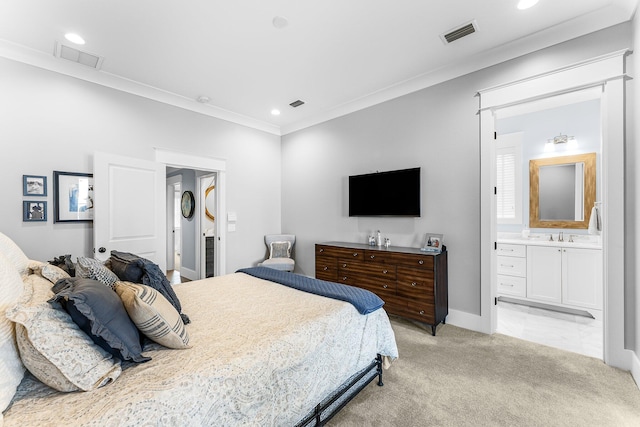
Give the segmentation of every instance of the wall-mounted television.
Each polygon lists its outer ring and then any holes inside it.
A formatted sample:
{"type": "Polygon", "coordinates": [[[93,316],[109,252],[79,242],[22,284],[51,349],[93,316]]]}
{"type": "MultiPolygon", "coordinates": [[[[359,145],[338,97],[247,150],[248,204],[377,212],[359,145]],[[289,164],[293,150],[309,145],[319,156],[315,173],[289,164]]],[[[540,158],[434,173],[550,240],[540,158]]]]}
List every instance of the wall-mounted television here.
{"type": "Polygon", "coordinates": [[[349,217],[368,216],[387,216],[420,217],[421,213],[420,168],[406,169],[349,176],[349,217]]]}

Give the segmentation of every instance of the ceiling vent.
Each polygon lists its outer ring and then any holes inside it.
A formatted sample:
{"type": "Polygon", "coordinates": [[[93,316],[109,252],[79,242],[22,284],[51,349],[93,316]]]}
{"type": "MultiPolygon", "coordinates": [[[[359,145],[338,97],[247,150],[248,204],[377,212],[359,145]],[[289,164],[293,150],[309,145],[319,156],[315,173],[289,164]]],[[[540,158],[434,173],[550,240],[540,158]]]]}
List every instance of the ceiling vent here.
{"type": "Polygon", "coordinates": [[[54,55],[59,58],[84,65],[96,69],[100,69],[103,61],[102,57],[96,55],[81,51],[72,47],[56,42],[54,55]]]}
{"type": "Polygon", "coordinates": [[[306,102],[299,100],[297,100],[289,104],[291,107],[295,108],[300,106],[304,104],[306,102]]]}
{"type": "Polygon", "coordinates": [[[462,38],[477,32],[477,24],[475,20],[468,23],[458,27],[444,34],[441,34],[440,37],[445,44],[448,44],[454,41],[462,38]]]}

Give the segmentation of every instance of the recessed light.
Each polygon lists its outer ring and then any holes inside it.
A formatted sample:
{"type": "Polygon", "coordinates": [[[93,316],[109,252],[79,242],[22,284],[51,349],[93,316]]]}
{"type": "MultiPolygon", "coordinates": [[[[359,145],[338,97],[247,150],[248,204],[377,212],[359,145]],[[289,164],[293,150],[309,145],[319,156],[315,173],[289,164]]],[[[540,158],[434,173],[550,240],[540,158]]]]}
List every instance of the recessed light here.
{"type": "Polygon", "coordinates": [[[271,109],[271,114],[275,116],[276,116],[280,115],[280,111],[277,109],[273,109],[272,111],[271,109]]]}
{"type": "Polygon", "coordinates": [[[527,9],[533,6],[538,3],[539,0],[520,0],[517,6],[518,9],[523,10],[527,9]]]}
{"type": "Polygon", "coordinates": [[[282,29],[288,26],[288,21],[286,17],[280,16],[275,16],[272,21],[273,26],[278,29],[282,29]]]}
{"type": "Polygon", "coordinates": [[[205,104],[210,102],[210,98],[207,96],[203,96],[203,95],[196,98],[197,102],[205,104]]]}
{"type": "Polygon", "coordinates": [[[72,33],[67,33],[66,35],[65,33],[65,38],[69,41],[75,44],[81,45],[85,45],[85,40],[80,36],[78,34],[72,33]]]}

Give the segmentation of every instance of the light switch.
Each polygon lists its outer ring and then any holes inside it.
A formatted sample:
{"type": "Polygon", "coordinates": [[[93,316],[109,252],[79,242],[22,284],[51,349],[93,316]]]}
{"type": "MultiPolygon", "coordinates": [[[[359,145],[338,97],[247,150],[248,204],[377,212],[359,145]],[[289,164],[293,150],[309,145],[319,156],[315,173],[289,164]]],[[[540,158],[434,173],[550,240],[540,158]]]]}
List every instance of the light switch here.
{"type": "Polygon", "coordinates": [[[236,230],[236,224],[234,223],[228,223],[228,231],[231,232],[237,231],[236,230]]]}
{"type": "Polygon", "coordinates": [[[228,212],[227,216],[227,220],[230,222],[236,222],[237,220],[237,213],[235,212],[228,212]]]}

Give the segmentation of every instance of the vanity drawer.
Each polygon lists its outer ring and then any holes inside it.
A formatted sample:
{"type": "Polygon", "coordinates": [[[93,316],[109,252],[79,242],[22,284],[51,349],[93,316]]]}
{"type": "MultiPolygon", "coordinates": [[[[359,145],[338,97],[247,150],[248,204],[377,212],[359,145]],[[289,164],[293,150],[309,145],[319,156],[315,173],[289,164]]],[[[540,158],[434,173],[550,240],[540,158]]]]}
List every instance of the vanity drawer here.
{"type": "Polygon", "coordinates": [[[526,257],[526,246],[524,245],[498,243],[497,248],[497,255],[499,256],[522,257],[522,258],[526,257]]]}
{"type": "Polygon", "coordinates": [[[527,268],[526,267],[526,258],[521,258],[502,256],[497,256],[497,271],[499,275],[508,275],[513,276],[526,277],[527,268]]]}
{"type": "Polygon", "coordinates": [[[500,295],[505,295],[522,297],[526,297],[526,277],[509,276],[503,275],[497,275],[497,293],[500,295]]]}

